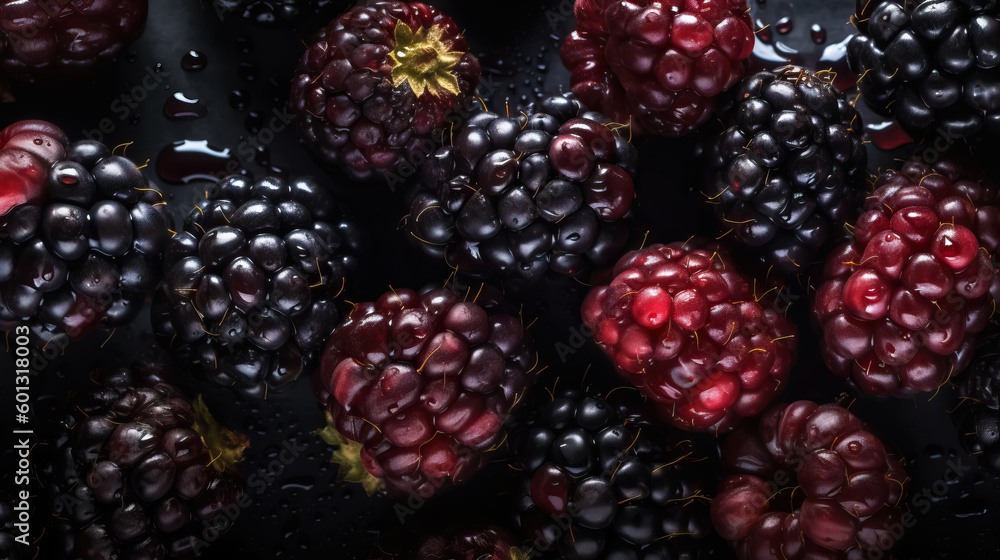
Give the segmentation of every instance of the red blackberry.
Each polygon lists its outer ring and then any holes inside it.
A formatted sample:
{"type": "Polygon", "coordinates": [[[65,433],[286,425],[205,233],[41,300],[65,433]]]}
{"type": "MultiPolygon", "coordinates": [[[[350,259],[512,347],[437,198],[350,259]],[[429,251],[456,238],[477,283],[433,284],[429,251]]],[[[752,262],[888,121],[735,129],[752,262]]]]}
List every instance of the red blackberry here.
{"type": "Polygon", "coordinates": [[[822,355],[827,366],[838,376],[852,380],[864,393],[904,397],[936,389],[950,377],[961,373],[971,362],[976,336],[986,326],[1000,290],[1000,282],[990,259],[1000,244],[1000,216],[996,189],[986,181],[970,175],[957,159],[943,159],[931,166],[913,158],[899,171],[888,171],[879,178],[854,227],[854,239],[834,249],[827,259],[812,309],[823,334],[822,355]]]}
{"type": "Polygon", "coordinates": [[[754,43],[754,36],[747,0],[633,0],[618,2],[607,0],[575,0],[577,28],[565,39],[561,48],[562,61],[571,72],[572,90],[584,104],[602,112],[620,123],[630,123],[635,133],[674,136],[687,134],[707,120],[712,112],[716,96],[733,85],[745,75],[754,43]]]}
{"type": "Polygon", "coordinates": [[[286,181],[270,176],[254,182],[236,174],[219,181],[186,217],[183,231],[175,235],[167,246],[164,259],[165,280],[154,298],[152,310],[153,327],[158,339],[186,368],[245,397],[260,398],[286,388],[311,366],[316,353],[335,327],[339,316],[336,305],[349,277],[355,279],[360,267],[357,259],[362,243],[362,234],[323,186],[309,177],[286,181]]]}
{"type": "Polygon", "coordinates": [[[431,534],[421,539],[416,549],[407,553],[392,555],[384,558],[388,560],[527,560],[527,556],[522,553],[513,540],[502,528],[491,526],[477,530],[461,532],[453,535],[431,534]]]}
{"type": "Polygon", "coordinates": [[[578,275],[594,264],[605,264],[618,255],[628,239],[627,227],[620,221],[628,214],[634,197],[633,181],[637,152],[599,113],[586,112],[572,95],[547,97],[511,118],[486,111],[474,115],[453,136],[452,145],[439,148],[425,163],[422,170],[424,189],[412,202],[407,227],[428,255],[442,257],[460,272],[478,276],[497,274],[528,283],[538,280],[549,268],[560,274],[578,275]]]}
{"type": "Polygon", "coordinates": [[[961,422],[966,445],[972,453],[978,455],[981,463],[987,468],[1000,475],[1000,354],[996,351],[1000,339],[995,332],[980,348],[976,359],[970,368],[969,374],[963,379],[959,386],[961,396],[969,401],[962,415],[961,422]]]}
{"type": "Polygon", "coordinates": [[[853,70],[862,76],[858,84],[866,103],[877,112],[894,116],[908,133],[918,139],[936,128],[949,139],[970,136],[982,130],[995,135],[1000,133],[1000,14],[996,0],[857,0],[857,10],[851,20],[859,32],[848,45],[848,58],[853,70]]]}
{"type": "Polygon", "coordinates": [[[99,67],[114,61],[128,45],[141,35],[147,18],[147,0],[61,0],[57,1],[35,0],[0,0],[0,74],[17,80],[31,82],[43,80],[84,78],[99,67]]]}
{"type": "Polygon", "coordinates": [[[50,557],[81,559],[112,558],[183,558],[197,556],[208,544],[203,538],[207,526],[219,531],[219,522],[228,523],[222,511],[235,508],[244,490],[235,467],[248,443],[244,437],[215,424],[202,400],[191,401],[169,381],[171,372],[159,364],[145,363],[126,369],[106,371],[91,377],[86,392],[71,402],[46,452],[51,457],[42,464],[42,479],[53,500],[53,525],[48,542],[55,548],[50,557]]]}
{"type": "Polygon", "coordinates": [[[753,424],[745,424],[725,440],[722,450],[723,469],[727,472],[711,505],[712,522],[719,533],[733,544],[740,560],[855,559],[884,556],[895,544],[908,479],[901,463],[861,421],[847,410],[837,405],[818,405],[809,401],[799,401],[789,405],[776,403],[753,424]]]}
{"type": "Polygon", "coordinates": [[[154,290],[160,279],[160,255],[168,239],[173,220],[159,191],[152,187],[144,174],[128,159],[115,155],[99,142],[83,141],[67,146],[66,136],[55,126],[39,121],[23,121],[0,131],[0,179],[6,190],[0,197],[0,301],[0,328],[7,330],[25,322],[55,328],[77,339],[100,323],[111,327],[129,323],[141,309],[147,294],[154,290]]]}
{"type": "Polygon", "coordinates": [[[703,467],[692,456],[692,444],[661,430],[634,405],[614,405],[601,398],[570,390],[535,410],[518,434],[516,468],[524,474],[519,504],[522,530],[534,540],[534,547],[543,551],[555,548],[561,556],[570,560],[708,558],[711,541],[708,509],[701,476],[703,467]]]}
{"type": "Polygon", "coordinates": [[[301,58],[292,86],[290,105],[303,140],[321,160],[342,166],[354,178],[368,178],[398,174],[403,167],[412,167],[414,157],[426,157],[433,133],[446,125],[448,117],[468,100],[476,87],[481,73],[479,63],[452,18],[423,3],[379,0],[355,7],[330,23],[301,58]]]}
{"type": "Polygon", "coordinates": [[[807,70],[793,66],[786,66],[771,72],[761,72],[746,78],[720,108],[721,120],[726,128],[709,149],[710,165],[716,170],[714,181],[704,193],[715,212],[720,232],[747,249],[765,271],[772,267],[783,275],[795,275],[814,262],[838,235],[843,236],[843,225],[854,219],[867,176],[867,153],[862,139],[863,127],[855,108],[825,80],[807,70]]]}
{"type": "Polygon", "coordinates": [[[727,252],[703,240],[691,240],[629,252],[616,263],[611,284],[593,287],[582,306],[582,318],[600,347],[609,356],[621,375],[641,389],[660,416],[683,429],[722,432],[732,429],[743,418],[759,414],[782,390],[795,356],[798,340],[795,325],[773,308],[769,295],[756,295],[727,252]]]}
{"type": "Polygon", "coordinates": [[[431,496],[443,488],[464,481],[486,464],[486,452],[503,438],[508,416],[529,387],[535,359],[518,316],[507,311],[501,301],[481,293],[469,301],[443,288],[420,293],[404,288],[384,294],[375,302],[360,303],[333,332],[312,385],[319,401],[325,407],[331,426],[347,439],[360,444],[360,459],[368,473],[380,480],[393,497],[431,496]]]}

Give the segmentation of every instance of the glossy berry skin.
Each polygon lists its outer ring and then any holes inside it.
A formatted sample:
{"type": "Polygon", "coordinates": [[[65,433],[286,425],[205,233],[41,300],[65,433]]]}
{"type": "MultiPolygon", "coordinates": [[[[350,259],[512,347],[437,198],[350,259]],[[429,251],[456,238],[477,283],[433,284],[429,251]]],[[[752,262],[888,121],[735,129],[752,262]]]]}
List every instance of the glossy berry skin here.
{"type": "Polygon", "coordinates": [[[488,450],[504,437],[509,414],[531,385],[531,369],[536,360],[518,316],[509,312],[500,300],[481,294],[470,302],[444,288],[418,293],[408,289],[394,289],[373,302],[359,303],[338,327],[328,342],[319,370],[313,377],[314,392],[331,419],[331,425],[345,437],[362,444],[361,459],[365,469],[384,483],[385,490],[393,497],[421,496],[426,499],[450,485],[463,482],[485,465],[488,450]]]}
{"type": "Polygon", "coordinates": [[[412,553],[385,556],[383,560],[424,560],[429,559],[452,560],[523,560],[519,550],[510,535],[500,527],[490,526],[477,530],[464,531],[453,535],[434,534],[423,537],[412,553]]]}
{"type": "Polygon", "coordinates": [[[729,254],[715,244],[697,239],[650,247],[624,255],[614,267],[614,278],[609,285],[594,286],[581,306],[584,323],[593,333],[593,338],[612,361],[621,375],[642,390],[660,417],[683,429],[721,433],[732,429],[744,418],[759,414],[783,389],[796,353],[798,339],[796,329],[767,295],[756,295],[751,289],[751,280],[741,274],[729,254]]]}
{"type": "Polygon", "coordinates": [[[853,560],[888,554],[897,538],[892,532],[901,519],[908,478],[899,459],[849,411],[837,405],[818,405],[808,400],[773,405],[754,424],[744,424],[725,440],[722,450],[722,462],[725,475],[710,506],[714,528],[733,545],[740,560],[805,559],[853,560]]]}
{"type": "Polygon", "coordinates": [[[713,558],[707,503],[701,469],[693,454],[690,440],[656,426],[646,410],[630,402],[609,402],[600,397],[569,390],[538,407],[516,435],[516,468],[523,476],[519,501],[521,529],[541,550],[555,549],[561,557],[581,560],[640,558],[713,558]]]}
{"type": "Polygon", "coordinates": [[[548,270],[573,277],[618,257],[629,236],[623,220],[629,213],[634,197],[633,178],[638,153],[601,114],[585,111],[573,95],[551,96],[529,106],[526,112],[507,117],[486,111],[473,115],[454,135],[449,145],[436,150],[423,166],[423,190],[413,199],[406,226],[427,255],[443,259],[459,272],[477,277],[500,276],[515,283],[530,284],[540,279],[548,270]]]}
{"type": "Polygon", "coordinates": [[[979,457],[980,463],[986,468],[1000,475],[1000,359],[997,354],[998,338],[994,332],[977,350],[977,356],[969,370],[968,374],[959,385],[960,395],[966,399],[960,418],[961,432],[967,448],[979,457]]]}
{"type": "Polygon", "coordinates": [[[821,259],[831,243],[846,235],[844,225],[855,218],[867,177],[867,154],[862,136],[862,123],[851,102],[834,90],[827,80],[799,67],[786,66],[770,72],[757,73],[744,79],[720,107],[720,119],[725,128],[708,150],[709,163],[715,169],[714,182],[703,191],[716,216],[719,234],[748,253],[761,272],[767,271],[776,276],[794,276],[821,259]]]}
{"type": "Polygon", "coordinates": [[[578,27],[562,42],[561,53],[563,63],[571,72],[571,88],[584,104],[605,114],[616,122],[630,124],[634,133],[680,136],[688,133],[709,119],[716,96],[730,88],[745,75],[755,40],[746,0],[673,0],[666,2],[647,0],[612,1],[608,0],[576,0],[574,10],[578,27]]]}
{"type": "Polygon", "coordinates": [[[263,398],[267,392],[285,390],[314,364],[314,358],[339,320],[337,304],[349,281],[357,278],[363,234],[322,184],[308,176],[287,181],[269,176],[254,182],[238,174],[219,181],[187,215],[183,230],[171,238],[164,253],[164,282],[155,295],[151,312],[154,332],[162,346],[171,350],[188,371],[229,388],[242,397],[263,398]]]}
{"type": "Polygon", "coordinates": [[[864,99],[873,110],[894,117],[910,135],[918,139],[931,134],[951,139],[966,137],[982,132],[1000,135],[1000,24],[997,20],[1000,10],[995,1],[925,0],[906,2],[899,0],[857,0],[857,8],[852,20],[859,32],[849,43],[848,59],[854,72],[865,76],[858,82],[864,99]]]}
{"type": "Polygon", "coordinates": [[[479,63],[452,18],[423,3],[386,0],[371,2],[351,9],[329,24],[301,58],[292,83],[290,107],[304,144],[322,161],[339,166],[352,177],[360,179],[383,178],[394,185],[406,169],[413,169],[426,155],[435,135],[447,124],[449,116],[469,102],[481,75],[479,63]],[[418,73],[429,67],[435,71],[401,81],[392,72],[406,65],[396,61],[395,55],[402,52],[420,67],[418,73]],[[400,23],[412,31],[413,43],[397,44],[412,37],[408,34],[400,35],[400,23]],[[420,33],[440,36],[437,43],[420,40],[420,33]]]}
{"type": "Polygon", "coordinates": [[[28,82],[75,79],[85,78],[101,67],[109,64],[119,57],[125,48],[142,34],[146,20],[148,4],[147,0],[94,0],[47,2],[43,0],[1,0],[0,8],[0,76],[28,82]]]}
{"type": "Polygon", "coordinates": [[[0,178],[6,191],[0,198],[0,256],[0,329],[9,330],[22,323],[78,339],[100,324],[111,327],[127,324],[140,312],[147,294],[153,291],[160,279],[161,253],[170,235],[173,219],[160,192],[151,185],[145,175],[128,159],[115,155],[104,145],[90,140],[67,145],[65,134],[46,122],[24,120],[0,132],[0,143],[7,144],[0,152],[0,178]]]}
{"type": "Polygon", "coordinates": [[[823,334],[822,353],[827,367],[841,378],[849,379],[864,393],[904,397],[935,390],[951,376],[958,376],[971,362],[977,334],[984,329],[992,313],[1000,284],[990,257],[1000,244],[1000,209],[996,208],[997,190],[985,180],[974,179],[957,159],[943,159],[931,167],[913,158],[900,171],[885,172],[876,182],[854,227],[854,239],[835,248],[826,260],[822,279],[814,295],[813,314],[823,334]]]}
{"type": "Polygon", "coordinates": [[[51,499],[53,516],[46,535],[47,557],[79,559],[110,558],[160,559],[192,557],[209,545],[202,531],[226,511],[234,509],[244,490],[236,468],[207,446],[203,426],[191,400],[169,381],[173,373],[160,364],[144,363],[125,369],[100,371],[91,377],[86,390],[72,400],[48,445],[39,471],[51,499]]]}

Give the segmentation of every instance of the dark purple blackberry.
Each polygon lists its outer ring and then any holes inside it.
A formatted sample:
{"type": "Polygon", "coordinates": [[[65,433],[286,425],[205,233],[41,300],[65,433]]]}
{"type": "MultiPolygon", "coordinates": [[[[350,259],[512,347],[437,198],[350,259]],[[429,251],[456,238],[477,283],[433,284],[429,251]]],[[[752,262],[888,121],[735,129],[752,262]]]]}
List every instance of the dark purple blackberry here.
{"type": "Polygon", "coordinates": [[[918,139],[929,133],[944,134],[947,139],[966,137],[984,130],[995,135],[1000,133],[1000,10],[995,0],[856,0],[856,12],[851,21],[859,31],[848,45],[848,59],[854,71],[860,75],[859,86],[866,103],[877,112],[895,117],[908,133],[918,139]]]}
{"type": "Polygon", "coordinates": [[[966,445],[971,452],[978,455],[981,463],[987,468],[1000,475],[1000,351],[1000,334],[994,332],[978,350],[979,355],[970,368],[969,372],[959,385],[961,396],[969,401],[961,418],[962,430],[966,445]]]}
{"type": "Polygon", "coordinates": [[[188,369],[246,397],[264,397],[267,391],[284,390],[310,366],[315,352],[321,348],[339,320],[337,302],[349,278],[357,278],[362,233],[323,186],[313,178],[299,178],[288,181],[270,177],[254,182],[236,174],[222,180],[188,213],[182,230],[169,241],[164,256],[165,281],[153,300],[152,317],[156,337],[188,369]]]}
{"type": "Polygon", "coordinates": [[[93,141],[81,141],[69,146],[40,170],[40,195],[34,199],[14,206],[0,218],[0,329],[5,330],[26,322],[43,331],[64,332],[72,338],[81,337],[99,324],[111,327],[127,324],[140,312],[147,294],[155,289],[160,280],[161,254],[170,236],[173,219],[161,195],[131,160],[113,154],[105,145],[93,141]]]}
{"type": "Polygon", "coordinates": [[[401,553],[384,554],[380,557],[386,560],[528,560],[505,529],[495,526],[487,526],[473,530],[459,531],[442,531],[439,526],[430,534],[425,533],[416,545],[415,549],[411,546],[401,553]]]}
{"type": "Polygon", "coordinates": [[[408,230],[428,255],[441,258],[462,273],[480,277],[499,275],[529,283],[537,280],[549,269],[564,275],[577,275],[596,264],[605,264],[617,257],[627,241],[628,231],[622,220],[629,212],[634,196],[633,178],[637,157],[636,149],[600,113],[586,112],[576,98],[569,94],[549,97],[529,106],[526,112],[505,116],[487,111],[477,113],[451,135],[449,144],[439,149],[423,164],[423,189],[413,200],[407,222],[408,230]]]}
{"type": "Polygon", "coordinates": [[[853,105],[833,89],[828,80],[800,67],[786,66],[770,72],[757,73],[745,79],[723,105],[720,119],[726,129],[708,148],[709,164],[717,171],[703,194],[714,209],[720,234],[735,244],[749,249],[753,260],[765,270],[772,267],[784,275],[794,275],[822,257],[822,251],[841,236],[846,222],[853,220],[867,176],[867,153],[862,138],[862,123],[853,105]]]}
{"type": "Polygon", "coordinates": [[[247,439],[216,424],[200,399],[193,402],[169,381],[171,372],[158,363],[143,363],[128,369],[109,370],[89,377],[87,390],[68,403],[66,416],[58,424],[41,463],[41,478],[52,502],[53,517],[47,531],[45,557],[87,560],[102,558],[158,559],[195,557],[208,546],[210,531],[223,532],[229,522],[223,511],[235,507],[244,490],[235,467],[247,445],[247,439]]]}
{"type": "Polygon", "coordinates": [[[521,528],[540,550],[556,549],[565,559],[576,560],[707,558],[717,543],[708,537],[711,529],[708,506],[701,479],[704,468],[693,459],[691,441],[662,431],[648,420],[644,410],[632,404],[614,405],[600,398],[569,390],[536,410],[522,428],[515,443],[518,466],[524,476],[519,502],[521,528]]]}

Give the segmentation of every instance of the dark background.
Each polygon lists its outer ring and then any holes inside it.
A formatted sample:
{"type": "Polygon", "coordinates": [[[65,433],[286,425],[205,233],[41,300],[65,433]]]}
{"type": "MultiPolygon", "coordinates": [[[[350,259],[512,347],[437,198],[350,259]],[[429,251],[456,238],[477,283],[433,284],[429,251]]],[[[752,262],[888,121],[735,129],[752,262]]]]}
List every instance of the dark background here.
{"type": "MultiPolygon", "coordinates": [[[[263,25],[242,18],[239,12],[220,13],[196,0],[152,0],[146,31],[127,57],[92,80],[77,84],[13,85],[14,102],[0,104],[0,127],[29,117],[53,121],[75,139],[88,136],[112,146],[132,141],[125,154],[141,165],[148,160],[150,177],[164,190],[179,219],[206,185],[205,174],[222,174],[225,158],[200,157],[158,162],[158,155],[177,140],[206,141],[219,152],[226,150],[246,172],[258,176],[272,172],[316,175],[349,199],[375,238],[366,274],[347,298],[358,302],[379,296],[388,286],[417,288],[429,282],[444,282],[449,270],[419,257],[398,227],[405,210],[403,194],[376,184],[353,184],[338,173],[318,166],[299,145],[293,129],[259,133],[284,106],[291,74],[309,36],[344,7],[332,3],[323,16],[294,24],[263,25]],[[208,112],[202,119],[168,120],[163,105],[177,93],[201,100],[208,112]],[[182,56],[192,49],[206,54],[207,67],[193,71],[182,69],[182,56]],[[197,174],[203,178],[183,185],[166,181],[197,174]],[[246,107],[231,103],[232,90],[240,90],[246,107]],[[254,162],[254,145],[267,143],[254,162]]],[[[381,533],[383,543],[401,530],[396,504],[384,497],[368,498],[359,486],[337,482],[337,467],[329,463],[330,450],[313,432],[325,423],[305,378],[285,393],[271,394],[265,402],[241,402],[215,386],[193,383],[227,426],[246,432],[252,440],[241,473],[269,483],[263,491],[248,489],[254,501],[209,552],[209,557],[370,558],[381,533]],[[271,477],[261,477],[290,440],[305,449],[271,477]]],[[[951,411],[959,404],[953,387],[945,387],[932,399],[925,395],[907,401],[860,396],[850,409],[877,427],[906,457],[911,497],[924,492],[933,505],[929,512],[914,506],[917,524],[905,532],[896,557],[904,559],[1000,558],[1000,491],[997,478],[979,470],[975,458],[963,451],[951,411]],[[960,479],[942,486],[950,463],[970,468],[960,479]]],[[[569,77],[558,58],[558,42],[573,26],[570,0],[483,2],[443,0],[432,3],[450,14],[464,30],[484,69],[483,99],[493,110],[518,107],[541,93],[565,90],[569,77]]],[[[712,232],[698,221],[700,171],[692,163],[696,144],[690,139],[641,139],[635,248],[648,233],[648,242],[681,241],[697,231],[712,232]]],[[[842,73],[837,82],[850,82],[837,47],[853,30],[847,21],[854,3],[842,0],[766,1],[751,6],[759,27],[771,26],[760,34],[755,65],[774,66],[785,60],[817,69],[831,68],[842,73]],[[826,41],[813,41],[812,24],[823,25],[826,41]],[[791,29],[780,34],[777,23],[789,16],[791,29]]],[[[556,349],[576,346],[581,325],[578,309],[587,286],[566,279],[545,281],[531,291],[509,296],[524,307],[525,318],[539,317],[532,330],[549,370],[542,384],[578,385],[588,366],[588,382],[609,386],[619,384],[601,353],[590,343],[567,354],[556,349]]],[[[36,419],[41,425],[95,366],[124,365],[152,341],[145,315],[133,328],[96,332],[76,343],[32,382],[36,419]]],[[[470,483],[418,509],[414,518],[441,522],[479,517],[502,521],[508,467],[501,461],[470,483]]],[[[849,390],[822,368],[815,335],[808,329],[806,297],[793,300],[791,311],[803,334],[790,388],[781,398],[832,402],[849,390]]],[[[877,149],[885,140],[870,145],[873,171],[907,155],[906,147],[890,152],[877,149]]],[[[2,410],[8,410],[13,398],[8,384],[2,385],[2,410]]],[[[8,487],[11,458],[6,454],[1,478],[8,487]]],[[[880,130],[882,120],[865,113],[866,124],[880,130]]],[[[42,524],[35,516],[35,535],[42,524]]]]}

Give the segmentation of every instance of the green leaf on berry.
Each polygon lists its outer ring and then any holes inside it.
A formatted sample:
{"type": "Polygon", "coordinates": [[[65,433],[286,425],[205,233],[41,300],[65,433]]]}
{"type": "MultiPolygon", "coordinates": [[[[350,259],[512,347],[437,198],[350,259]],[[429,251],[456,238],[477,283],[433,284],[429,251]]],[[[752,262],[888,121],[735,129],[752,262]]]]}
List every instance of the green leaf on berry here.
{"type": "Polygon", "coordinates": [[[394,33],[395,45],[389,55],[393,63],[391,74],[393,86],[398,87],[407,81],[417,98],[426,92],[432,95],[443,96],[447,93],[457,96],[460,92],[460,86],[454,69],[465,53],[451,50],[451,45],[445,43],[442,39],[445,30],[442,26],[434,25],[427,28],[419,28],[414,32],[405,22],[397,21],[394,33]]]}
{"type": "Polygon", "coordinates": [[[243,458],[243,453],[249,445],[249,439],[243,434],[227,429],[215,420],[200,394],[194,401],[195,421],[193,427],[202,438],[209,451],[211,458],[210,465],[218,472],[236,472],[236,466],[243,458]]]}
{"type": "Polygon", "coordinates": [[[362,445],[343,437],[331,424],[332,419],[328,417],[328,425],[323,428],[316,430],[316,434],[327,444],[336,447],[333,452],[331,462],[338,464],[340,468],[338,476],[339,480],[348,482],[361,484],[370,497],[383,488],[382,481],[368,472],[364,467],[361,458],[362,445]]]}

